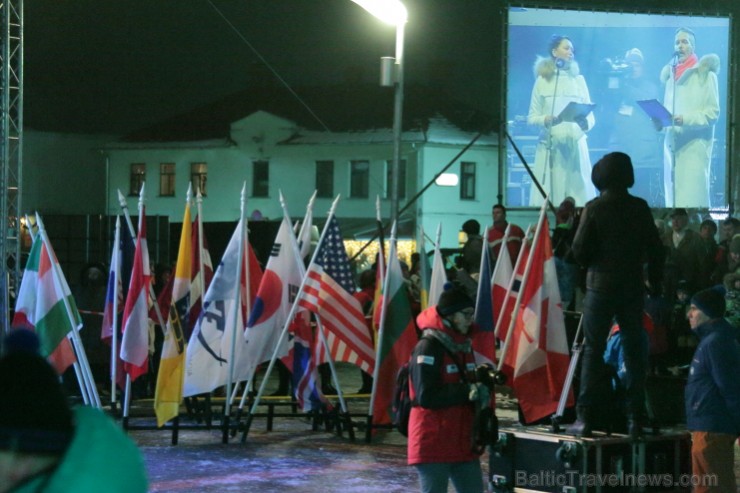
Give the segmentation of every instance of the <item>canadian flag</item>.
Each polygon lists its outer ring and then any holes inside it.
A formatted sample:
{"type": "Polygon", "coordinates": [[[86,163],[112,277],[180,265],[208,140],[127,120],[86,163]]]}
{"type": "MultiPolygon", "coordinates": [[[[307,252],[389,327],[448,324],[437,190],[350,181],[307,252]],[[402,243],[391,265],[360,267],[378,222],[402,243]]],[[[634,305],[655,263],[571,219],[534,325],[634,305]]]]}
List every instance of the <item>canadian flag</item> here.
{"type": "MultiPolygon", "coordinates": [[[[509,346],[504,356],[504,365],[513,368],[512,387],[518,400],[526,422],[530,423],[548,416],[556,411],[565,380],[570,361],[563,313],[549,233],[549,225],[543,209],[526,264],[519,262],[517,274],[523,269],[521,290],[517,297],[518,303],[509,346]]],[[[572,392],[568,397],[568,406],[573,404],[572,392]]]]}

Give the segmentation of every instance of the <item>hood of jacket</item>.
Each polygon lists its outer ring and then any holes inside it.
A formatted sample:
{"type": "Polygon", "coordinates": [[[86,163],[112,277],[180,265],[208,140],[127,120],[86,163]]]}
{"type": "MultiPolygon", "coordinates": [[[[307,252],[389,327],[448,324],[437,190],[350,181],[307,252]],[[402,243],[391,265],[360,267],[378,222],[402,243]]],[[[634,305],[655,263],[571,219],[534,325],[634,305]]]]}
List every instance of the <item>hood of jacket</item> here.
{"type": "Polygon", "coordinates": [[[423,331],[427,330],[439,331],[444,334],[439,340],[449,340],[456,345],[462,345],[469,344],[473,335],[476,330],[476,326],[472,325],[468,334],[464,335],[445,325],[442,318],[437,312],[436,305],[427,308],[418,315],[416,320],[418,328],[423,331]]]}
{"type": "MultiPolygon", "coordinates": [[[[538,56],[534,65],[534,72],[535,78],[542,77],[547,80],[551,79],[555,76],[557,68],[554,60],[550,57],[544,57],[538,56]]],[[[574,77],[580,74],[578,63],[574,60],[570,62],[570,63],[568,68],[561,68],[561,72],[566,73],[574,77]]]]}

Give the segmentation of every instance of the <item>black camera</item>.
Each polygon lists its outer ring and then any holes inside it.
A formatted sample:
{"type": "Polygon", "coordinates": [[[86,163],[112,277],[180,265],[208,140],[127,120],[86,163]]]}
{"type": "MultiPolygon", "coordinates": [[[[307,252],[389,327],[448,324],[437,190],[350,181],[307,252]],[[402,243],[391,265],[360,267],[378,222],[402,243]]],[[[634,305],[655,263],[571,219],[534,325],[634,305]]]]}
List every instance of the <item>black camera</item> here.
{"type": "Polygon", "coordinates": [[[477,366],[475,370],[476,380],[486,386],[488,389],[493,390],[497,382],[497,378],[495,369],[489,364],[482,364],[477,366]]]}
{"type": "Polygon", "coordinates": [[[607,74],[611,76],[625,76],[632,72],[632,66],[623,59],[621,58],[605,58],[600,60],[598,66],[598,71],[603,74],[607,74]]]}

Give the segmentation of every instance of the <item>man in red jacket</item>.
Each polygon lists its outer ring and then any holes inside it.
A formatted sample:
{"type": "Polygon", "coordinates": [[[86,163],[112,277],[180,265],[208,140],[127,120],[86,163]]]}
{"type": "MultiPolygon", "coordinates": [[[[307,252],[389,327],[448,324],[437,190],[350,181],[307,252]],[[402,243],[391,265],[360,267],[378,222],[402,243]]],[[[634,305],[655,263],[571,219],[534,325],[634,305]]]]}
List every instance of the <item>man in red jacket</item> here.
{"type": "MultiPolygon", "coordinates": [[[[504,205],[500,204],[496,204],[492,208],[493,227],[488,230],[488,235],[487,239],[492,261],[496,260],[498,256],[506,229],[509,224],[506,218],[506,209],[504,205]]],[[[512,263],[515,263],[522,245],[522,241],[525,235],[523,229],[512,223],[507,243],[508,252],[512,263]]]]}
{"type": "Polygon", "coordinates": [[[475,380],[475,365],[471,345],[471,330],[474,312],[474,302],[458,287],[443,292],[437,305],[428,308],[417,317],[418,326],[424,331],[412,354],[409,366],[411,383],[410,396],[414,401],[409,420],[408,449],[408,464],[415,466],[419,475],[422,493],[446,493],[450,478],[458,493],[483,493],[483,482],[478,449],[473,431],[477,406],[488,406],[490,402],[490,390],[475,380]]]}

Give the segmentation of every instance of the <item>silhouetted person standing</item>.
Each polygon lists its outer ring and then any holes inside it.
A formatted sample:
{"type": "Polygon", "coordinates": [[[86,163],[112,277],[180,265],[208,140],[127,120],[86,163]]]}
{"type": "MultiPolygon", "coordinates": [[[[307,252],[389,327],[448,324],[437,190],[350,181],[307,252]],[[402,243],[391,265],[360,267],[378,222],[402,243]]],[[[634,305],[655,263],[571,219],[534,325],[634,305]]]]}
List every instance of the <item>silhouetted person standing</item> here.
{"type": "Polygon", "coordinates": [[[585,341],[581,373],[581,385],[577,405],[578,420],[568,431],[581,436],[589,436],[592,432],[597,405],[602,401],[601,394],[609,385],[603,356],[609,331],[614,321],[620,326],[627,377],[625,381],[629,433],[634,437],[640,435],[645,413],[645,378],[647,362],[647,353],[643,337],[642,319],[646,286],[654,295],[660,290],[664,251],[649,208],[645,200],[630,195],[627,190],[634,184],[634,174],[630,156],[619,151],[605,155],[596,165],[591,179],[602,194],[586,205],[573,243],[573,250],[576,260],[588,269],[584,305],[584,327],[585,341]],[[647,261],[647,281],[643,277],[643,264],[647,261]]]}

